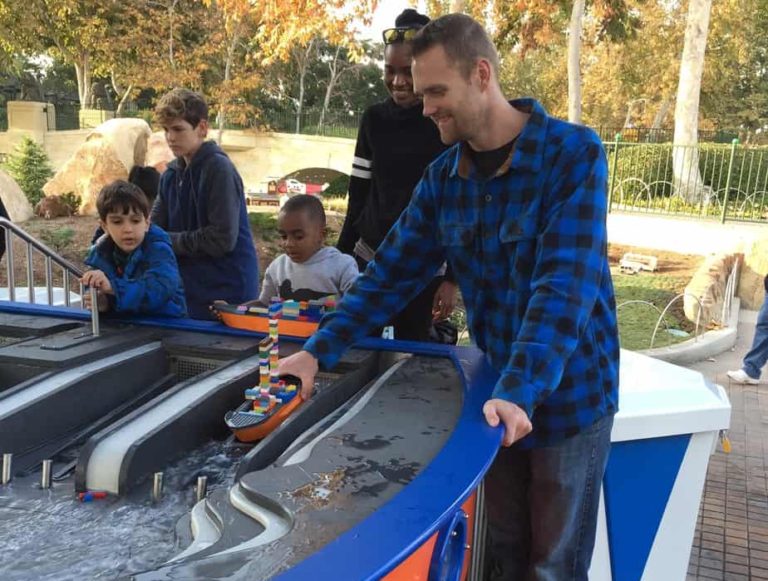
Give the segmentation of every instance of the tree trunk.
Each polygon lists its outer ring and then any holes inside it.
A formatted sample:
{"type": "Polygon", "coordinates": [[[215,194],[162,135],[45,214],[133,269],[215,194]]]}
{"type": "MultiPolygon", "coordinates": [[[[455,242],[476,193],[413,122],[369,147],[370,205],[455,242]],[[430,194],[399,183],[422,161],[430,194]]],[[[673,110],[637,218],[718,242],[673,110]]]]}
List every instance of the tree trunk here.
{"type": "Polygon", "coordinates": [[[672,99],[668,97],[665,97],[662,102],[656,114],[652,123],[651,129],[657,130],[661,128],[668,114],[672,104],[672,99]]]}
{"type": "Polygon", "coordinates": [[[681,59],[680,72],[675,111],[675,117],[673,163],[674,187],[677,194],[689,203],[697,203],[702,200],[705,190],[699,169],[698,141],[698,117],[701,82],[705,59],[705,53],[712,0],[689,0],[684,46],[681,59]]]}
{"type": "Polygon", "coordinates": [[[78,59],[74,63],[75,68],[81,109],[87,108],[90,100],[91,85],[92,73],[90,65],[90,56],[87,51],[80,54],[78,59]]]}
{"type": "Polygon", "coordinates": [[[231,73],[234,60],[236,46],[239,41],[239,33],[234,31],[232,39],[227,48],[227,54],[225,62],[223,86],[225,90],[219,106],[219,110],[217,115],[218,131],[218,136],[217,143],[221,146],[223,137],[226,115],[226,101],[229,93],[228,89],[231,82],[231,73]]]}
{"type": "Polygon", "coordinates": [[[465,10],[466,4],[465,0],[450,0],[450,13],[463,13],[465,10]]]}
{"type": "Polygon", "coordinates": [[[124,89],[120,86],[113,69],[110,74],[112,86],[118,98],[118,105],[115,112],[115,117],[121,117],[123,114],[125,106],[130,99],[130,95],[134,85],[132,83],[128,85],[128,87],[124,89]]]}
{"type": "Polygon", "coordinates": [[[583,18],[585,6],[585,0],[574,0],[569,26],[568,53],[568,118],[571,122],[581,124],[581,77],[580,68],[581,40],[583,24],[583,18]]]}
{"type": "Polygon", "coordinates": [[[296,59],[299,71],[299,94],[296,112],[295,129],[295,133],[298,134],[301,132],[301,119],[303,112],[303,104],[305,92],[305,79],[309,66],[310,54],[314,45],[314,39],[312,39],[304,50],[296,52],[296,59]]]}
{"type": "Polygon", "coordinates": [[[333,59],[328,63],[329,71],[329,78],[324,97],[323,105],[320,116],[316,133],[319,135],[321,134],[324,126],[325,116],[329,106],[333,90],[340,75],[338,59],[340,54],[341,46],[337,46],[333,59]]]}

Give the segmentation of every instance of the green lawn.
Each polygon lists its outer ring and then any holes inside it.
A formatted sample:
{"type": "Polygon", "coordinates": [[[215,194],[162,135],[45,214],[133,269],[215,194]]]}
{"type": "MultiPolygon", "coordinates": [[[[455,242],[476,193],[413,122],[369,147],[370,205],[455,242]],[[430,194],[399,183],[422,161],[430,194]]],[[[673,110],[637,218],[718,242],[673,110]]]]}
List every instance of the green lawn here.
{"type": "MultiPolygon", "coordinates": [[[[687,277],[682,277],[645,273],[634,275],[614,274],[613,278],[618,306],[628,301],[641,300],[653,304],[656,308],[646,304],[634,303],[627,304],[619,308],[619,327],[621,347],[631,350],[641,350],[649,348],[653,331],[661,313],[670,301],[682,291],[689,281],[687,277]]],[[[695,326],[684,317],[682,299],[678,299],[666,314],[654,341],[654,347],[668,346],[688,339],[689,337],[676,335],[667,331],[667,329],[687,332],[692,338],[695,326]]],[[[463,310],[459,310],[450,318],[461,330],[466,325],[463,310]]],[[[459,345],[470,345],[470,339],[464,334],[459,340],[459,345]]]]}
{"type": "MultiPolygon", "coordinates": [[[[652,335],[660,315],[670,301],[683,290],[689,282],[689,278],[647,273],[632,275],[614,273],[613,278],[617,301],[621,347],[631,350],[640,350],[649,348],[652,335]],[[632,303],[621,306],[624,302],[637,300],[650,302],[656,309],[646,304],[632,303]]],[[[678,299],[666,314],[654,341],[654,347],[660,347],[683,341],[691,337],[674,335],[666,329],[688,332],[692,336],[696,326],[684,317],[682,299],[678,299]]]]}

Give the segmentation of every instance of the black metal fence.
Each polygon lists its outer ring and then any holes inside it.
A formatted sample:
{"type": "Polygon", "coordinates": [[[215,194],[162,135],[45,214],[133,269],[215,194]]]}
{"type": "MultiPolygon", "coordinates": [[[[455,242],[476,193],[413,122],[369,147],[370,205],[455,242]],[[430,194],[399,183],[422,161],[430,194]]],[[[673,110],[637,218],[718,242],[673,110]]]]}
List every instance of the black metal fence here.
{"type": "Polygon", "coordinates": [[[609,164],[609,202],[611,210],[714,219],[733,221],[768,222],[768,146],[744,146],[735,138],[730,144],[702,143],[695,146],[676,146],[670,143],[634,143],[621,140],[604,142],[609,164]]]}
{"type": "MultiPolygon", "coordinates": [[[[626,143],[672,143],[675,129],[667,128],[632,127],[604,126],[600,125],[594,128],[604,142],[612,142],[618,139],[626,143]]],[[[733,139],[738,139],[743,143],[756,143],[767,142],[768,137],[753,132],[725,129],[723,130],[699,130],[698,135],[699,142],[730,144],[733,139]]]]}

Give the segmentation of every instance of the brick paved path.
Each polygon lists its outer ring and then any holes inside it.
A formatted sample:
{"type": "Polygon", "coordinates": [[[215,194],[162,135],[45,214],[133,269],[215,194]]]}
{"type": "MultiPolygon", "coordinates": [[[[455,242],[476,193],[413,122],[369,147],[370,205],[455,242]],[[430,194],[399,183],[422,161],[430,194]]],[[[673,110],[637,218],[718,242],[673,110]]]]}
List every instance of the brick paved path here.
{"type": "Polygon", "coordinates": [[[739,367],[744,354],[749,349],[754,331],[755,312],[742,312],[737,343],[734,350],[717,356],[713,360],[687,366],[701,372],[709,379],[725,387],[732,403],[731,428],[729,434],[733,451],[726,456],[719,447],[711,457],[688,570],[688,581],[721,580],[725,581],[768,580],[768,488],[767,484],[768,456],[768,372],[764,372],[763,383],[757,386],[745,386],[731,383],[725,372],[739,367]]]}

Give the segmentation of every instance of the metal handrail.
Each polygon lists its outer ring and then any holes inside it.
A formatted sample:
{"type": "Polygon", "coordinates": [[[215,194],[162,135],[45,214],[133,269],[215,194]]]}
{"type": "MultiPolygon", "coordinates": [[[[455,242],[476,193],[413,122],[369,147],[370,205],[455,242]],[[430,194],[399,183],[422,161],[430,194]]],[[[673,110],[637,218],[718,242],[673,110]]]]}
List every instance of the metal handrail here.
{"type": "MultiPolygon", "coordinates": [[[[45,256],[45,274],[48,304],[53,305],[53,274],[52,263],[56,264],[62,268],[65,306],[71,307],[70,290],[70,274],[79,279],[83,276],[83,271],[50,248],[7,219],[0,217],[0,227],[4,228],[5,235],[7,262],[7,279],[9,291],[9,300],[16,301],[16,295],[14,265],[14,253],[12,241],[13,234],[27,244],[27,284],[30,304],[35,304],[33,261],[33,248],[45,256]]],[[[100,331],[96,289],[90,286],[92,334],[99,337],[100,331]]],[[[83,286],[80,282],[80,295],[83,296],[83,286]]]]}

